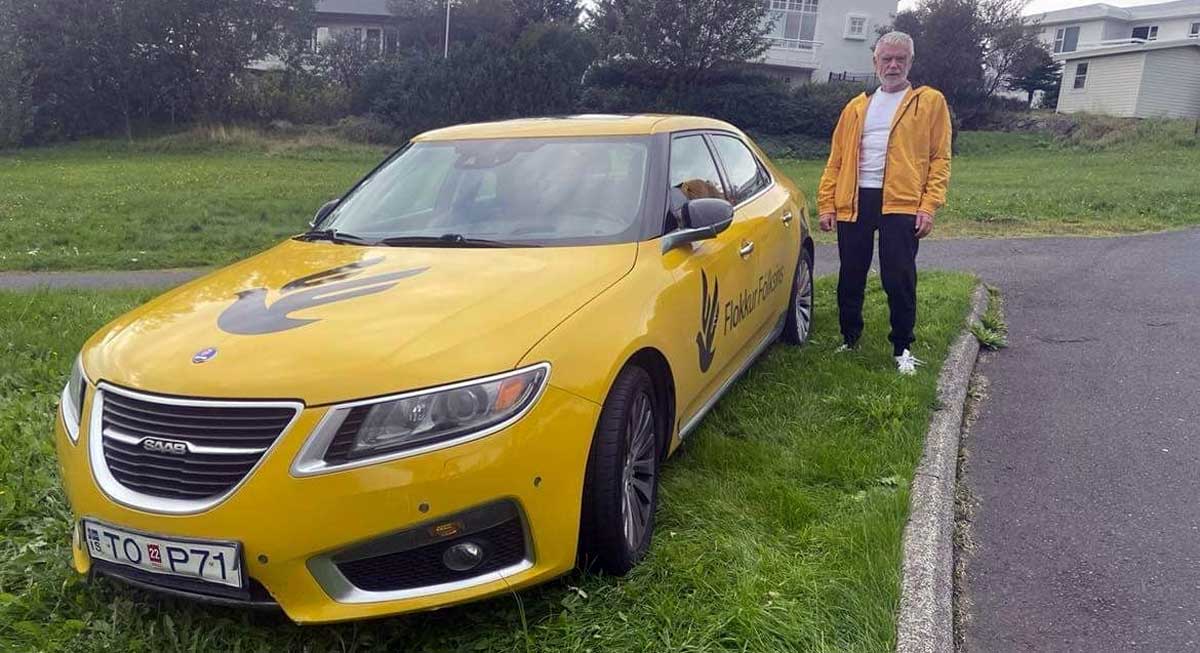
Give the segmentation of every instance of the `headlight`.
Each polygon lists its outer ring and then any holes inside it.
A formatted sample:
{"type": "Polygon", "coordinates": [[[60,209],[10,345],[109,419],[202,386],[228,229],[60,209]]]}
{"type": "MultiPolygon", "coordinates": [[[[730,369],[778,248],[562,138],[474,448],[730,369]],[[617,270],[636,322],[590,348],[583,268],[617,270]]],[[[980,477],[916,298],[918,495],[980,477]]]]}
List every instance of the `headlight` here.
{"type": "Polygon", "coordinates": [[[78,356],[72,368],[67,384],[63,390],[60,402],[64,422],[70,440],[74,443],[78,441],[82,418],[82,409],[87,387],[87,380],[83,371],[81,360],[78,356]]]}
{"type": "Polygon", "coordinates": [[[534,404],[546,385],[550,369],[548,362],[487,378],[422,391],[332,407],[308,443],[303,447],[292,467],[292,473],[301,476],[409,456],[459,444],[489,435],[506,427],[521,418],[534,404]]]}

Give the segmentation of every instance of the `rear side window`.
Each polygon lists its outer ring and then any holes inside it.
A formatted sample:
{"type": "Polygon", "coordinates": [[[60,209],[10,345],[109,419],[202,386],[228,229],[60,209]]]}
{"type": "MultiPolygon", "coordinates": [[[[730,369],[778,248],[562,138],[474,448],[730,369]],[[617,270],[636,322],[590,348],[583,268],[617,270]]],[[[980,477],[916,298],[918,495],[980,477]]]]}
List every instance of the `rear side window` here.
{"type": "Polygon", "coordinates": [[[728,136],[714,135],[712,139],[719,156],[724,164],[728,181],[732,187],[729,194],[731,203],[737,204],[753,196],[770,184],[770,177],[762,166],[743,142],[736,138],[728,136]]]}
{"type": "Polygon", "coordinates": [[[687,200],[702,198],[725,198],[725,193],[717,167],[702,136],[697,135],[678,138],[673,141],[671,147],[669,181],[672,188],[680,191],[687,200]]]}

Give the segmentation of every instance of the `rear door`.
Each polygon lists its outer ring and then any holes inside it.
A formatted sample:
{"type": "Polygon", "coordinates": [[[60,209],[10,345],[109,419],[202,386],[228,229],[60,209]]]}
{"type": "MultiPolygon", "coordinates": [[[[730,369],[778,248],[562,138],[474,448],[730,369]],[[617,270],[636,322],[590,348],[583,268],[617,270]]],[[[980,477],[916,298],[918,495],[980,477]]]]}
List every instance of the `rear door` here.
{"type": "Polygon", "coordinates": [[[786,309],[794,269],[798,238],[795,217],[789,211],[787,191],[774,184],[770,174],[740,137],[724,132],[714,132],[708,136],[723,170],[729,200],[735,207],[735,219],[746,224],[746,239],[753,249],[748,259],[752,265],[751,280],[736,298],[737,304],[732,311],[738,328],[746,330],[750,355],[772,333],[786,309]]]}

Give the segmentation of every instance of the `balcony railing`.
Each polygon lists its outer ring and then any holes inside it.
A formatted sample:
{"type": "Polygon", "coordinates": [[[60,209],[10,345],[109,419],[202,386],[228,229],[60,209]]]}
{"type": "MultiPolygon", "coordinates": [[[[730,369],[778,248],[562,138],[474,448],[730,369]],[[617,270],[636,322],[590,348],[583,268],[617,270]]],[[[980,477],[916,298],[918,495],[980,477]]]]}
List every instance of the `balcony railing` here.
{"type": "Polygon", "coordinates": [[[819,41],[773,37],[765,37],[769,45],[760,62],[770,65],[812,70],[818,68],[820,63],[820,50],[823,44],[819,41]]]}
{"type": "Polygon", "coordinates": [[[810,40],[781,38],[779,37],[765,37],[771,46],[791,50],[817,51],[821,48],[822,42],[810,40]]]}
{"type": "Polygon", "coordinates": [[[1076,50],[1085,50],[1105,48],[1126,45],[1138,45],[1145,44],[1152,41],[1146,39],[1136,38],[1122,38],[1118,39],[1112,39],[1090,42],[1079,43],[1076,50]]]}

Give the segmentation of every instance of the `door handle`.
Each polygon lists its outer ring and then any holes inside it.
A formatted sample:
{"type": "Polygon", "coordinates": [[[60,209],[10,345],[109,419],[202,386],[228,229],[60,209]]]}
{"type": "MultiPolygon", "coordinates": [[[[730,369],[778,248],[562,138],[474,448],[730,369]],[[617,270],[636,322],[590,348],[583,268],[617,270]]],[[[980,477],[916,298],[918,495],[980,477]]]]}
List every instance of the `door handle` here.
{"type": "Polygon", "coordinates": [[[793,213],[790,211],[786,211],[782,216],[782,222],[785,226],[789,226],[793,219],[793,213]]]}
{"type": "Polygon", "coordinates": [[[752,253],[754,249],[754,243],[750,241],[743,241],[743,242],[739,251],[740,256],[744,259],[748,257],[752,253]]]}

